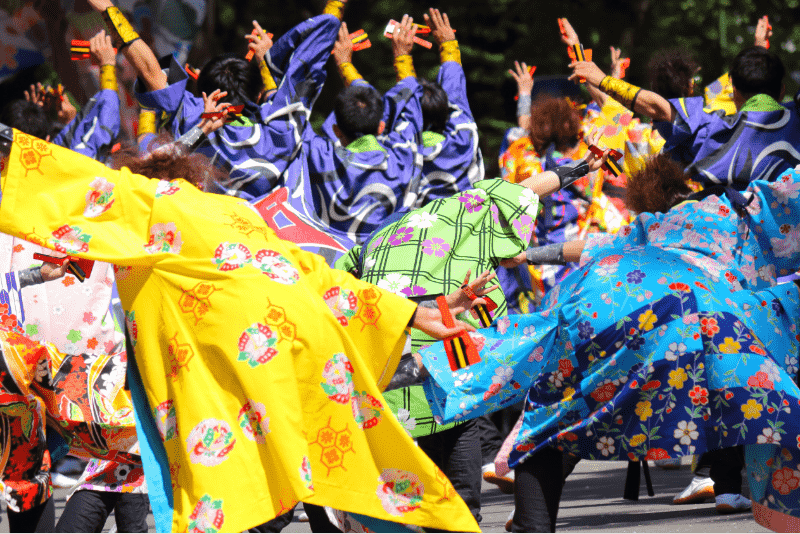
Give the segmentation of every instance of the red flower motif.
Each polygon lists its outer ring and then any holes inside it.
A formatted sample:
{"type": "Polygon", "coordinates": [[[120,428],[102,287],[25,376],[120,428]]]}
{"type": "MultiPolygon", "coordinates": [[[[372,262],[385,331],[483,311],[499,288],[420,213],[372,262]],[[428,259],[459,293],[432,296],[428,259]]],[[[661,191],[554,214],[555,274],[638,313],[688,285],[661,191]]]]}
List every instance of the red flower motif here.
{"type": "Polygon", "coordinates": [[[96,319],[92,312],[85,312],[83,316],[83,321],[88,324],[89,324],[93,323],[96,319]]]}
{"type": "Polygon", "coordinates": [[[659,448],[652,448],[648,450],[645,460],[656,460],[669,459],[670,457],[669,453],[665,449],[659,448]]]}
{"type": "Polygon", "coordinates": [[[66,287],[68,287],[75,283],[75,281],[74,277],[70,275],[66,275],[62,280],[62,284],[66,287]]]}
{"type": "Polygon", "coordinates": [[[749,347],[750,351],[760,355],[762,356],[766,356],[766,351],[757,345],[754,344],[749,347]]]}
{"type": "Polygon", "coordinates": [[[716,334],[720,331],[717,320],[712,317],[705,317],[701,319],[701,330],[704,335],[708,336],[712,336],[716,334]]]}
{"type": "Polygon", "coordinates": [[[800,478],[797,477],[792,469],[788,467],[785,467],[773,473],[772,482],[773,488],[782,495],[787,495],[796,489],[797,489],[800,484],[800,478]]]}
{"type": "Polygon", "coordinates": [[[659,380],[653,380],[648,382],[641,387],[642,391],[646,391],[660,387],[661,383],[659,380]]]}
{"type": "Polygon", "coordinates": [[[614,395],[616,391],[616,386],[612,382],[608,382],[601,385],[594,390],[590,395],[596,402],[605,402],[611,399],[614,395]]]}
{"type": "Polygon", "coordinates": [[[91,349],[95,349],[97,346],[99,342],[96,338],[90,338],[87,342],[87,348],[91,349]]]}
{"type": "Polygon", "coordinates": [[[18,253],[24,250],[24,249],[23,245],[19,244],[13,248],[13,252],[18,253]]]}
{"type": "Polygon", "coordinates": [[[668,288],[675,291],[690,292],[690,288],[687,284],[680,282],[676,282],[669,285],[668,288]]]}
{"type": "Polygon", "coordinates": [[[730,214],[730,210],[727,206],[721,205],[718,211],[719,215],[726,216],[728,216],[730,214]]]}
{"type": "Polygon", "coordinates": [[[559,360],[559,370],[562,374],[565,379],[570,376],[574,368],[570,360],[565,358],[559,360]]]}
{"type": "Polygon", "coordinates": [[[689,395],[694,405],[706,405],[708,402],[708,390],[699,386],[695,386],[689,393],[689,395]]]}
{"type": "Polygon", "coordinates": [[[748,380],[747,385],[751,387],[765,388],[768,389],[774,389],[774,383],[769,379],[769,375],[762,371],[758,371],[755,375],[751,376],[748,380]]]}
{"type": "MultiPolygon", "coordinates": [[[[706,286],[701,283],[696,281],[696,282],[693,283],[698,287],[699,287],[708,291],[709,290],[706,286]]],[[[691,270],[690,268],[689,270],[691,270]]]]}

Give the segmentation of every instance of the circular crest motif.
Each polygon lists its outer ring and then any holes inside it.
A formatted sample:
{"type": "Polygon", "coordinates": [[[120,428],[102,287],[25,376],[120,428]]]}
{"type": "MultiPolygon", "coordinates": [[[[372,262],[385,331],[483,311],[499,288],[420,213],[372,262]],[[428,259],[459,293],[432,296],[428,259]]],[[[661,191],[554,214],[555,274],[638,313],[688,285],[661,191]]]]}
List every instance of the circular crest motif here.
{"type": "Polygon", "coordinates": [[[198,463],[208,467],[220,464],[227,458],[235,443],[232,431],[227,422],[216,419],[206,419],[194,427],[186,441],[187,450],[191,463],[198,463]]]}
{"type": "Polygon", "coordinates": [[[396,516],[401,516],[405,513],[412,512],[420,507],[424,493],[424,486],[416,474],[398,469],[384,469],[378,480],[379,484],[376,490],[376,494],[387,513],[396,516]]]}
{"type": "Polygon", "coordinates": [[[104,177],[96,177],[89,185],[90,189],[85,198],[86,205],[83,213],[85,217],[90,218],[97,217],[107,211],[113,205],[114,201],[113,194],[114,184],[109,182],[104,177]]]}
{"type": "Polygon", "coordinates": [[[355,421],[360,429],[368,429],[374,427],[381,421],[383,408],[382,403],[372,396],[365,392],[353,396],[351,400],[351,405],[355,421]]]}
{"type": "Polygon", "coordinates": [[[216,533],[220,531],[224,522],[224,514],[222,508],[223,499],[213,500],[207,493],[198,502],[189,517],[189,527],[188,531],[193,533],[195,532],[216,533]]]}
{"type": "Polygon", "coordinates": [[[259,268],[263,273],[276,282],[286,285],[291,285],[296,284],[299,280],[299,273],[289,260],[274,250],[261,249],[256,253],[253,265],[259,268]]]}
{"type": "Polygon", "coordinates": [[[254,323],[241,334],[238,344],[239,354],[236,361],[245,362],[252,368],[268,362],[278,354],[278,350],[273,347],[277,344],[277,338],[275,333],[269,326],[258,323],[254,323]]]}
{"type": "Polygon", "coordinates": [[[177,432],[176,411],[172,400],[168,400],[159,404],[154,410],[154,418],[161,437],[164,442],[176,436],[177,432]]]}
{"type": "Polygon", "coordinates": [[[249,250],[245,245],[237,243],[230,243],[226,242],[220,244],[215,251],[214,257],[211,260],[220,271],[231,271],[243,267],[252,261],[252,256],[249,250]]]}
{"type": "Polygon", "coordinates": [[[330,400],[342,404],[346,404],[350,401],[354,389],[352,376],[353,372],[353,366],[347,357],[342,353],[337,353],[329,360],[326,363],[322,374],[325,381],[320,384],[330,400]]]}
{"type": "Polygon", "coordinates": [[[357,312],[358,299],[354,291],[350,291],[336,286],[327,291],[323,296],[324,300],[342,326],[348,326],[350,320],[357,312]]]}
{"type": "Polygon", "coordinates": [[[239,412],[238,421],[240,427],[247,438],[259,444],[266,444],[266,436],[269,432],[269,419],[266,415],[266,411],[264,405],[249,398],[239,412]]]}

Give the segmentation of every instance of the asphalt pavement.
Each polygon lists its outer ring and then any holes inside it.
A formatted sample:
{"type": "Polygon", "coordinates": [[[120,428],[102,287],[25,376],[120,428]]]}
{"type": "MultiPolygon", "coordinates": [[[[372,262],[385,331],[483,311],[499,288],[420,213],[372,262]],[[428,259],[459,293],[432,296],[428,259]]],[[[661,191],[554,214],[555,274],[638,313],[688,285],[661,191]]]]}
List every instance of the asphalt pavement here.
{"type": "MultiPolygon", "coordinates": [[[[717,515],[713,503],[677,506],[672,505],[672,498],[690,482],[692,475],[687,465],[677,470],[663,470],[649,464],[655,494],[652,498],[648,496],[642,479],[639,501],[629,501],[622,498],[627,466],[627,462],[599,462],[581,461],[566,482],[557,525],[557,531],[634,532],[695,532],[712,533],[735,532],[769,532],[754,521],[750,512],[732,515],[717,515]]],[[[503,494],[493,485],[484,482],[482,490],[482,528],[484,532],[505,532],[504,525],[513,507],[513,496],[503,494]]],[[[299,512],[284,532],[310,532],[309,524],[298,522],[299,512]]],[[[66,490],[56,490],[57,518],[63,509],[66,495],[66,490]]],[[[4,509],[0,517],[0,532],[9,532],[4,509]]],[[[103,532],[111,532],[115,521],[111,516],[103,532]]],[[[151,515],[148,520],[152,532],[156,532],[151,515]]],[[[748,495],[746,481],[742,491],[748,495]]]]}

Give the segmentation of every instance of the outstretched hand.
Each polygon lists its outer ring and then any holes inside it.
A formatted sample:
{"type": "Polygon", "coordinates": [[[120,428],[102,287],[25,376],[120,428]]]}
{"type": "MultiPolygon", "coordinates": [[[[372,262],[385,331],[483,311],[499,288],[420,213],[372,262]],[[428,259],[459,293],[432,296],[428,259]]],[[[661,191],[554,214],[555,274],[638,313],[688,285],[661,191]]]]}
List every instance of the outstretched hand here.
{"type": "Polygon", "coordinates": [[[29,90],[24,91],[25,100],[31,102],[35,103],[41,107],[44,107],[45,103],[45,93],[43,85],[40,82],[35,85],[30,85],[29,90]]]}
{"type": "Polygon", "coordinates": [[[529,66],[524,62],[515,61],[515,69],[510,69],[508,71],[515,80],[518,87],[518,94],[520,95],[531,94],[534,83],[534,79],[529,70],[529,66]]]}
{"type": "Polygon", "coordinates": [[[257,21],[253,20],[254,32],[246,35],[245,37],[249,42],[248,47],[259,61],[263,60],[274,43],[265,30],[264,31],[257,21]]]}
{"type": "Polygon", "coordinates": [[[413,39],[416,32],[416,29],[413,24],[413,18],[406,15],[404,15],[400,23],[395,26],[393,33],[392,46],[394,57],[398,57],[410,54],[414,44],[413,39]]]}
{"type": "Polygon", "coordinates": [[[432,36],[440,45],[445,42],[456,40],[455,33],[450,24],[449,19],[446,13],[441,13],[438,9],[430,8],[429,13],[423,15],[426,25],[430,26],[432,36]]]}
{"type": "Polygon", "coordinates": [[[560,27],[563,27],[563,32],[561,35],[561,41],[568,46],[575,45],[580,43],[577,33],[571,25],[566,18],[559,19],[560,23],[560,27]]]}
{"type": "Polygon", "coordinates": [[[46,262],[43,263],[41,267],[41,274],[42,278],[45,282],[59,279],[65,275],[70,262],[67,260],[62,265],[46,262]]]}
{"type": "Polygon", "coordinates": [[[626,59],[621,57],[621,49],[611,46],[610,49],[611,54],[611,58],[610,75],[615,78],[622,79],[622,63],[626,59]]]}
{"type": "Polygon", "coordinates": [[[766,48],[769,48],[769,39],[772,35],[772,28],[766,15],[759,19],[756,27],[755,34],[754,45],[766,48]]]}
{"type": "Polygon", "coordinates": [[[220,99],[225,97],[229,93],[217,89],[208,96],[204,91],[202,94],[204,105],[204,113],[221,113],[214,117],[206,118],[202,119],[198,126],[202,129],[205,134],[207,135],[223,126],[227,119],[228,113],[227,108],[232,104],[225,102],[220,102],[220,99]]]}
{"type": "Polygon", "coordinates": [[[94,59],[100,66],[111,65],[116,65],[116,52],[113,47],[111,36],[106,34],[105,30],[102,30],[90,39],[90,53],[94,59]]]}
{"type": "Polygon", "coordinates": [[[346,23],[342,22],[340,26],[337,39],[333,47],[332,53],[336,64],[339,65],[352,62],[353,44],[346,23]]]}
{"type": "MultiPolygon", "coordinates": [[[[470,309],[477,304],[487,304],[484,300],[480,298],[473,300],[469,298],[463,290],[459,289],[446,296],[447,303],[452,313],[455,314],[461,313],[470,309]]],[[[487,283],[496,278],[496,274],[491,270],[487,270],[470,283],[469,279],[472,273],[470,268],[466,274],[464,281],[476,296],[481,297],[499,288],[499,285],[494,285],[488,288],[485,287],[487,283]]]]}
{"type": "Polygon", "coordinates": [[[578,81],[582,78],[594,86],[599,86],[606,74],[593,62],[589,61],[574,61],[569,66],[573,69],[573,73],[569,78],[570,81],[578,81]]]}
{"type": "MultiPolygon", "coordinates": [[[[589,166],[591,173],[601,168],[608,158],[611,150],[609,149],[603,149],[603,153],[602,157],[597,157],[590,149],[585,155],[584,160],[589,166]]],[[[602,138],[602,135],[599,129],[593,131],[588,137],[586,142],[590,145],[594,145],[602,149],[599,145],[599,143],[602,138]]]]}
{"type": "Polygon", "coordinates": [[[417,307],[417,312],[412,327],[417,328],[432,338],[440,340],[455,335],[464,330],[471,332],[476,330],[473,326],[459,320],[454,320],[455,327],[451,328],[446,327],[443,322],[442,317],[438,309],[434,309],[422,307],[417,307]]]}

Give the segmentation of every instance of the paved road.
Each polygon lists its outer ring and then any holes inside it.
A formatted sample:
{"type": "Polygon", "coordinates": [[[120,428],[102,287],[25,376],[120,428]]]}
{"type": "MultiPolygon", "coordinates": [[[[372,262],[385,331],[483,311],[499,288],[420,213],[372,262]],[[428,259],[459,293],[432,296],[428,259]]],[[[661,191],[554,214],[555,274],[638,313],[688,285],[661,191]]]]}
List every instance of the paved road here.
{"type": "MultiPolygon", "coordinates": [[[[667,471],[651,467],[655,496],[648,497],[642,484],[640,501],[635,502],[622,499],[622,494],[627,466],[626,462],[584,462],[580,462],[566,483],[557,526],[557,531],[672,532],[769,532],[755,523],[750,513],[722,516],[716,514],[713,504],[675,506],[671,505],[672,497],[687,485],[692,476],[687,465],[678,470],[667,471]]],[[[513,496],[503,494],[494,485],[484,484],[482,493],[483,517],[482,527],[485,532],[504,532],[504,525],[513,506],[513,496]]],[[[296,517],[294,522],[287,527],[284,532],[311,532],[307,523],[300,523],[296,517]]],[[[57,490],[57,517],[63,508],[65,494],[64,490],[57,490]]],[[[4,510],[0,518],[0,532],[9,532],[4,510]]],[[[113,516],[106,525],[107,533],[113,524],[113,516]]],[[[149,517],[150,530],[154,533],[154,522],[149,517]]]]}

